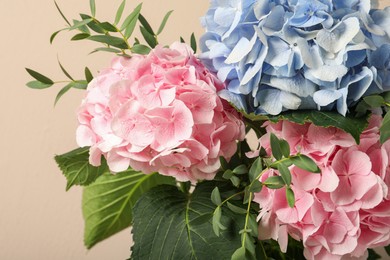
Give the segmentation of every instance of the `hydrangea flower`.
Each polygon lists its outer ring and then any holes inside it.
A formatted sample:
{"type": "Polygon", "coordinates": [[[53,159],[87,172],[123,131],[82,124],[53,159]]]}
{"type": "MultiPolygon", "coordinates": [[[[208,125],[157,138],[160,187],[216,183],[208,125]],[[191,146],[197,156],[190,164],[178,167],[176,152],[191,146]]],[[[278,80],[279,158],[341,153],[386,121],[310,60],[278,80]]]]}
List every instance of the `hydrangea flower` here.
{"type": "Polygon", "coordinates": [[[211,5],[207,13],[201,20],[207,31],[201,38],[202,58],[209,69],[217,73],[219,80],[227,82],[227,89],[221,91],[220,96],[234,104],[239,109],[251,113],[276,115],[286,110],[308,109],[335,110],[344,115],[348,112],[348,108],[356,104],[359,99],[366,95],[390,90],[390,64],[389,60],[390,38],[390,7],[383,10],[370,9],[377,4],[368,0],[345,1],[337,0],[233,0],[225,1],[211,0],[211,5]]]}
{"type": "MultiPolygon", "coordinates": [[[[389,245],[390,241],[390,192],[390,172],[389,168],[390,140],[381,145],[379,139],[379,128],[382,122],[381,116],[372,115],[368,128],[362,133],[359,146],[355,143],[351,136],[340,130],[332,127],[328,128],[319,127],[310,123],[300,125],[286,121],[281,121],[275,124],[266,122],[267,133],[259,139],[259,144],[271,156],[270,137],[271,132],[286,140],[290,144],[292,154],[300,153],[308,156],[314,160],[321,170],[321,174],[315,174],[308,172],[293,165],[289,167],[292,177],[291,187],[295,194],[296,203],[292,209],[287,203],[285,188],[277,190],[263,188],[261,192],[255,194],[255,201],[260,204],[259,221],[259,239],[274,239],[278,241],[283,252],[287,249],[288,235],[303,242],[304,248],[304,254],[307,259],[346,259],[366,256],[368,248],[372,248],[389,245]]],[[[265,181],[268,177],[279,175],[279,171],[271,169],[265,172],[260,180],[265,181]]]]}
{"type": "Polygon", "coordinates": [[[236,152],[236,141],[244,138],[245,131],[243,123],[235,110],[217,96],[217,91],[223,89],[224,85],[201,64],[187,45],[176,43],[169,48],[157,47],[147,56],[135,55],[131,58],[118,57],[113,60],[111,68],[103,70],[88,86],[87,93],[78,112],[79,126],[77,130],[77,141],[80,146],[90,146],[90,163],[95,166],[100,165],[102,154],[106,158],[109,168],[114,172],[124,171],[130,166],[145,173],[158,172],[165,175],[173,176],[180,181],[195,181],[201,179],[212,179],[220,166],[220,155],[228,159],[236,152]]]}

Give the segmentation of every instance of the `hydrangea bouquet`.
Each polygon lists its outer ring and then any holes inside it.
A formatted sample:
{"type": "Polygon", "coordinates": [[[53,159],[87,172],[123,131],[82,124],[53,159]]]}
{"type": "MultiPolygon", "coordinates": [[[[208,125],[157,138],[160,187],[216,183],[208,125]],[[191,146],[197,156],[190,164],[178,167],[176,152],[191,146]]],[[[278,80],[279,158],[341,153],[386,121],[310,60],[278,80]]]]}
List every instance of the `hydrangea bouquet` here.
{"type": "MultiPolygon", "coordinates": [[[[120,5],[113,23],[97,20],[95,2],[90,0],[91,12],[70,23],[56,4],[70,31],[77,31],[72,40],[90,40],[104,44],[95,50],[114,53],[111,65],[99,71],[95,77],[87,67],[84,80],[76,80],[59,64],[69,81],[60,91],[55,101],[72,88],[85,89],[86,93],[77,112],[78,126],[75,137],[80,148],[54,158],[67,179],[67,190],[75,185],[84,185],[83,210],[85,221],[85,243],[87,248],[132,225],[133,244],[130,259],[379,259],[373,248],[389,246],[390,242],[390,161],[390,69],[390,8],[378,9],[374,1],[302,0],[211,0],[209,9],[201,20],[206,32],[200,38],[200,53],[196,55],[197,42],[193,34],[188,46],[183,39],[166,46],[159,44],[158,36],[163,30],[171,12],[167,13],[156,32],[141,13],[141,4],[122,20],[125,1],[120,5]],[[245,138],[249,130],[258,136],[258,144],[250,147],[245,138]],[[143,39],[134,38],[133,31],[138,25],[143,39]]],[[[30,88],[42,89],[56,84],[53,80],[31,69],[26,70],[35,80],[27,84],[30,88]]],[[[52,35],[52,40],[61,30],[52,35]]]]}

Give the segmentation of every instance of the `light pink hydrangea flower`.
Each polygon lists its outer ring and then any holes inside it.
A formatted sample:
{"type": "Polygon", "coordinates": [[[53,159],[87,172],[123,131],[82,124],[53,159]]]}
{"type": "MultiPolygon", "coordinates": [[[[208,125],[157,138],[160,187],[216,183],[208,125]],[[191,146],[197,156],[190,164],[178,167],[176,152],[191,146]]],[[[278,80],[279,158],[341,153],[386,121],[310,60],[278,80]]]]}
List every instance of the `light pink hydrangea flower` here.
{"type": "MultiPolygon", "coordinates": [[[[291,147],[291,153],[295,154],[299,152],[312,158],[317,164],[321,170],[321,174],[314,174],[301,169],[293,165],[289,167],[292,175],[292,188],[296,197],[296,203],[294,208],[289,207],[285,197],[285,189],[273,190],[265,188],[255,195],[255,201],[260,204],[261,209],[259,213],[259,239],[273,239],[278,241],[282,250],[287,250],[288,235],[303,242],[305,248],[304,252],[306,259],[346,259],[359,258],[367,256],[367,249],[390,244],[390,196],[389,192],[390,182],[390,140],[381,146],[379,139],[379,128],[383,119],[379,116],[373,115],[366,130],[362,134],[360,144],[356,144],[350,135],[333,127],[326,128],[318,127],[312,124],[299,125],[286,121],[282,121],[276,124],[266,123],[267,133],[258,140],[261,146],[271,155],[270,138],[271,133],[286,140],[291,147]]],[[[266,178],[279,174],[277,170],[269,170],[263,174],[260,180],[264,182],[266,178]]]]}
{"type": "Polygon", "coordinates": [[[186,44],[176,43],[167,48],[158,45],[149,55],[135,55],[131,58],[117,57],[113,60],[111,67],[102,71],[88,86],[87,93],[78,112],[79,126],[77,130],[77,141],[80,147],[90,146],[90,164],[100,166],[102,154],[106,159],[109,167],[113,172],[125,171],[128,167],[148,173],[157,171],[162,174],[172,176],[181,181],[194,181],[200,179],[212,179],[220,166],[219,156],[229,159],[236,152],[236,141],[244,138],[245,132],[244,125],[239,116],[230,106],[218,97],[217,92],[225,87],[223,83],[210,73],[194,55],[191,49],[186,44]]]}

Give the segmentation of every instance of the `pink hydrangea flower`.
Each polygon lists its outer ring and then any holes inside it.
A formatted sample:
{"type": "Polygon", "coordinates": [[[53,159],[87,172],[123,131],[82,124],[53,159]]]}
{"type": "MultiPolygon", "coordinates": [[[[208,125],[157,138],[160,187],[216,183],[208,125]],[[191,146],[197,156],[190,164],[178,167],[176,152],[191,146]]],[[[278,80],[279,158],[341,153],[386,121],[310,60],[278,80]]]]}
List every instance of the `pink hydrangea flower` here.
{"type": "MultiPolygon", "coordinates": [[[[318,127],[312,124],[300,125],[286,121],[265,124],[267,133],[259,139],[259,144],[271,155],[269,136],[272,132],[279,137],[285,139],[291,147],[291,153],[295,154],[299,152],[312,158],[321,170],[321,174],[314,174],[301,169],[293,165],[289,167],[292,177],[292,182],[291,186],[296,196],[296,203],[294,208],[290,208],[287,203],[284,189],[274,190],[265,188],[255,195],[255,201],[260,204],[261,209],[259,213],[259,239],[274,239],[278,241],[282,250],[287,250],[287,239],[288,235],[303,242],[305,248],[304,252],[306,259],[340,259],[359,258],[367,255],[367,249],[390,244],[390,197],[389,193],[390,181],[390,140],[381,146],[379,140],[379,128],[383,119],[379,116],[373,115],[366,130],[362,134],[358,146],[350,135],[333,127],[327,128],[318,127]]],[[[260,180],[264,182],[266,178],[279,174],[277,170],[269,170],[263,174],[260,180]]]]}
{"type": "Polygon", "coordinates": [[[114,173],[131,168],[148,173],[157,171],[162,174],[176,177],[180,181],[204,179],[212,179],[220,166],[219,157],[222,156],[228,159],[236,152],[236,141],[244,138],[245,132],[244,125],[236,111],[218,97],[217,92],[225,87],[223,83],[210,73],[194,55],[191,49],[186,44],[176,43],[167,48],[158,45],[149,55],[135,55],[131,58],[117,57],[113,60],[111,67],[102,71],[88,86],[87,93],[78,112],[79,126],[77,130],[77,141],[80,146],[90,146],[90,164],[97,166],[101,164],[101,155],[106,158],[109,167],[114,173]]]}

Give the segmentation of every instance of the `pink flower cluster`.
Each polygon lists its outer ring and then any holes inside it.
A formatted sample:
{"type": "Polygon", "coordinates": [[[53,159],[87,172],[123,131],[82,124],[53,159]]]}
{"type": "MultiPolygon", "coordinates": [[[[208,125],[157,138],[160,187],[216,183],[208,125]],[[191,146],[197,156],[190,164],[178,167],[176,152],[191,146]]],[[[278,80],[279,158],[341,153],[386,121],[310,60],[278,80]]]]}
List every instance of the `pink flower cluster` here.
{"type": "Polygon", "coordinates": [[[114,172],[126,170],[129,166],[145,173],[158,172],[162,174],[176,177],[180,181],[203,179],[212,179],[220,166],[219,157],[222,156],[228,159],[236,152],[236,141],[244,138],[244,125],[237,113],[217,96],[217,92],[225,87],[199,61],[187,45],[175,42],[170,48],[157,47],[148,55],[135,55],[131,58],[118,57],[113,60],[111,68],[103,70],[88,86],[87,94],[78,112],[79,126],[77,130],[77,141],[79,146],[90,146],[90,164],[97,166],[101,164],[101,156],[104,155],[107,160],[109,168],[114,172]]]}
{"type": "MultiPolygon", "coordinates": [[[[360,144],[356,144],[351,136],[338,129],[318,127],[312,124],[299,125],[286,121],[282,121],[276,124],[267,123],[267,133],[259,141],[261,146],[270,154],[270,132],[288,141],[291,147],[291,153],[295,154],[299,152],[312,158],[322,170],[321,174],[310,173],[295,166],[290,166],[292,177],[292,188],[295,194],[296,203],[293,208],[288,206],[285,189],[273,190],[265,188],[255,195],[255,201],[260,204],[261,209],[259,215],[259,239],[277,239],[283,251],[287,248],[288,234],[297,240],[302,240],[305,248],[304,252],[306,259],[347,259],[363,257],[367,255],[367,249],[390,244],[390,194],[388,190],[390,186],[390,140],[381,146],[379,139],[379,127],[382,120],[380,116],[372,115],[368,128],[362,134],[360,144]]],[[[275,170],[269,170],[261,178],[262,182],[268,177],[280,174],[275,170]]]]}

